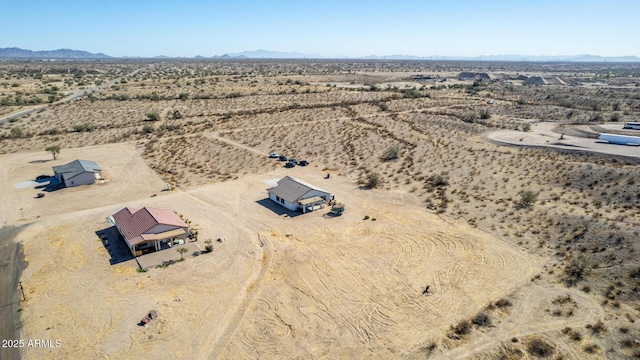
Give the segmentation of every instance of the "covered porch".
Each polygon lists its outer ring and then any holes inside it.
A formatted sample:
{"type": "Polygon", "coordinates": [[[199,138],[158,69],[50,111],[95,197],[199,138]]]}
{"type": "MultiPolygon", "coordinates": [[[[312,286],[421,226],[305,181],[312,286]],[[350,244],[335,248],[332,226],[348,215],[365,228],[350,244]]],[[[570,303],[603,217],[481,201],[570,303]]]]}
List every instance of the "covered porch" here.
{"type": "Polygon", "coordinates": [[[308,211],[312,211],[317,210],[323,208],[323,203],[324,205],[325,199],[322,197],[318,196],[314,196],[309,198],[298,201],[298,203],[301,207],[302,208],[302,212],[305,213],[308,211]]]}
{"type": "Polygon", "coordinates": [[[131,246],[132,253],[135,257],[157,251],[165,250],[185,243],[185,239],[188,237],[188,233],[185,229],[181,228],[160,233],[152,234],[142,234],[141,236],[142,240],[139,242],[131,246]]]}

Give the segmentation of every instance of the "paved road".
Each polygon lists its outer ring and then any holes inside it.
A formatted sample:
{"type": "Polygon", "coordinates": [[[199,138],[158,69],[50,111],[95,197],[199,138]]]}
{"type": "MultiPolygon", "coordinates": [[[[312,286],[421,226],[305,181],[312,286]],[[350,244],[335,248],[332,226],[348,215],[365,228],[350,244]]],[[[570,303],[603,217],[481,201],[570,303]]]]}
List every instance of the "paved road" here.
{"type": "Polygon", "coordinates": [[[90,88],[82,90],[78,89],[72,90],[71,93],[64,98],[58,101],[51,104],[45,104],[30,108],[31,109],[26,109],[16,113],[2,117],[0,117],[0,124],[12,120],[17,119],[32,113],[41,111],[52,105],[60,104],[76,100],[90,93],[96,92],[102,90],[115,84],[115,83],[128,76],[134,75],[144,69],[144,67],[135,70],[132,72],[123,76],[109,81],[103,84],[94,86],[90,88]]]}
{"type": "Polygon", "coordinates": [[[541,122],[532,125],[530,132],[503,130],[490,133],[487,136],[488,139],[498,143],[522,146],[551,147],[566,150],[592,152],[613,155],[640,158],[640,147],[632,146],[610,144],[596,139],[564,135],[562,140],[559,139],[561,135],[553,131],[558,124],[552,123],[541,122]]]}

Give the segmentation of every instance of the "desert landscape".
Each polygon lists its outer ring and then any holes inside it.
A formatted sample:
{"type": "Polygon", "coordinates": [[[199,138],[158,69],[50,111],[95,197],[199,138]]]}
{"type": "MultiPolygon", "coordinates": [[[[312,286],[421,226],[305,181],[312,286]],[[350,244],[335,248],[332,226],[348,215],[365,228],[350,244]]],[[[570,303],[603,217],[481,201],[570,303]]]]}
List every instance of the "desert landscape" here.
{"type": "Polygon", "coordinates": [[[625,122],[640,122],[640,65],[633,63],[563,63],[367,60],[280,60],[224,59],[214,60],[116,59],[112,60],[43,62],[0,62],[0,190],[3,226],[0,232],[3,339],[57,339],[61,346],[0,349],[0,358],[50,359],[87,358],[225,359],[232,358],[624,359],[640,357],[640,261],[637,256],[640,227],[640,148],[599,142],[598,133],[640,136],[640,130],[622,129],[625,122]],[[114,249],[124,243],[108,218],[121,208],[147,206],[176,211],[197,233],[196,246],[213,250],[184,254],[184,260],[145,268],[133,257],[114,262],[114,249]],[[288,211],[269,199],[267,190],[288,174],[330,192],[346,208],[342,216],[331,216],[329,204],[306,214],[288,211]],[[96,161],[103,175],[95,184],[48,191],[37,177],[53,175],[52,168],[77,159],[96,161]],[[285,169],[284,162],[268,157],[273,152],[310,163],[285,169]],[[158,317],[142,327],[138,322],[152,309],[158,317]],[[107,241],[101,234],[116,234],[107,241]]]}

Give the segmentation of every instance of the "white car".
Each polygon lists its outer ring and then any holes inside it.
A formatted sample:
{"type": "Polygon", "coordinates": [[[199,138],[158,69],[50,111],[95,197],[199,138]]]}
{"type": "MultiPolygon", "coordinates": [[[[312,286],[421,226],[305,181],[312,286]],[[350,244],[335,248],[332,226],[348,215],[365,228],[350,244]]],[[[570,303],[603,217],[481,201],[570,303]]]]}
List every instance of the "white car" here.
{"type": "Polygon", "coordinates": [[[269,158],[278,158],[279,156],[277,153],[273,152],[269,154],[269,158]]]}

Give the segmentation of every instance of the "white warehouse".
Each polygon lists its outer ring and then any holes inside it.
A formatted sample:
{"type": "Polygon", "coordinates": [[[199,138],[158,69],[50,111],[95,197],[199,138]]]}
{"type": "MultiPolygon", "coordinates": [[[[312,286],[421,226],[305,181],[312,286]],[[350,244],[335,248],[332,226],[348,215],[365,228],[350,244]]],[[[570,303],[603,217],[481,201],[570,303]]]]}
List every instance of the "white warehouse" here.
{"type": "Polygon", "coordinates": [[[640,146],[640,137],[634,136],[620,135],[614,134],[602,133],[598,136],[599,140],[606,141],[613,144],[629,145],[640,146]]]}
{"type": "Polygon", "coordinates": [[[288,176],[279,181],[277,186],[267,190],[269,194],[269,199],[292,211],[300,210],[304,213],[308,211],[312,211],[320,207],[326,202],[331,200],[331,194],[324,190],[318,188],[301,180],[288,176]]]}

